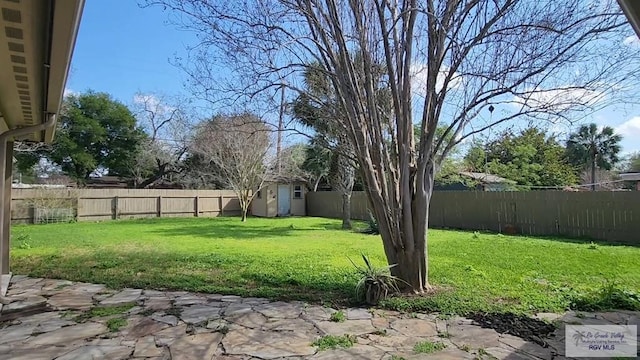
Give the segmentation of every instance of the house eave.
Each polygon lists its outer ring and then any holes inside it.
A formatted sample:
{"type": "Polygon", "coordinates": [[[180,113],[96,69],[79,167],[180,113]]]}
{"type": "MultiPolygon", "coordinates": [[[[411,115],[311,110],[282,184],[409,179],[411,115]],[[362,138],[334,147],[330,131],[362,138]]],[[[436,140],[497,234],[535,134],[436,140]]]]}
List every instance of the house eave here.
{"type": "Polygon", "coordinates": [[[640,37],[640,1],[634,0],[617,0],[620,6],[627,18],[630,24],[636,33],[637,36],[640,37]]]}
{"type": "MultiPolygon", "coordinates": [[[[7,70],[0,72],[0,132],[42,124],[59,112],[61,104],[80,21],[84,0],[44,1],[5,1],[0,4],[1,15],[0,20],[0,68],[7,70]]],[[[38,131],[21,136],[20,140],[49,142],[53,140],[55,125],[46,130],[38,131]]]]}

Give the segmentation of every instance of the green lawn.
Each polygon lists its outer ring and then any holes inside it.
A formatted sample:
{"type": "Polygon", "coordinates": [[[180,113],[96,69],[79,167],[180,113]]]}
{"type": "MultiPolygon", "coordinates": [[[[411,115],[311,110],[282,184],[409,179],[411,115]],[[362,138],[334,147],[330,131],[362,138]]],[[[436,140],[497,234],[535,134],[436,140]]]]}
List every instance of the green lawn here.
{"type": "MultiPolygon", "coordinates": [[[[339,230],[339,221],[321,218],[249,219],[246,223],[229,217],[213,219],[195,218],[138,220],[89,223],[15,226],[12,247],[12,271],[17,274],[101,283],[114,287],[130,287],[183,290],[346,304],[353,296],[356,279],[349,258],[359,262],[361,253],[368,254],[374,263],[384,266],[385,260],[379,236],[339,230]]],[[[430,281],[441,290],[435,296],[392,300],[386,305],[407,310],[427,310],[462,313],[477,311],[562,311],[580,294],[599,288],[606,282],[622,289],[637,291],[640,287],[640,247],[598,245],[554,239],[543,239],[430,229],[430,281]]]]}

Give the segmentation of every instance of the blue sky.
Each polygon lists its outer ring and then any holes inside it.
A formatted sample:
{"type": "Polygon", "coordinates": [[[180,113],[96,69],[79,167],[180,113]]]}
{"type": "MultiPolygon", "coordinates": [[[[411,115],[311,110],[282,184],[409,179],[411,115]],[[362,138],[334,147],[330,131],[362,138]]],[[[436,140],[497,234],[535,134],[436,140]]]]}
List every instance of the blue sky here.
{"type": "MultiPolygon", "coordinates": [[[[87,0],[85,6],[72,63],[70,76],[67,85],[67,91],[82,92],[90,89],[111,94],[114,98],[126,104],[132,104],[135,93],[160,93],[168,95],[188,95],[184,87],[185,76],[181,70],[169,62],[177,56],[185,56],[187,46],[196,42],[195,34],[179,30],[174,26],[167,23],[167,13],[160,7],[140,8],[135,0],[87,0]]],[[[603,110],[588,117],[583,121],[612,126],[624,137],[623,152],[640,151],[640,106],[629,104],[603,110]]],[[[630,36],[626,41],[628,46],[640,46],[640,43],[630,29],[630,36]]],[[[566,132],[571,129],[566,126],[555,126],[550,130],[558,132],[566,132]]]]}
{"type": "Polygon", "coordinates": [[[180,31],[171,25],[166,24],[166,14],[158,7],[140,8],[135,0],[88,0],[85,5],[83,16],[72,61],[71,72],[67,85],[67,89],[77,92],[92,90],[110,93],[113,97],[125,103],[131,103],[134,95],[138,92],[160,92],[171,94],[184,93],[184,76],[181,70],[168,62],[178,55],[185,54],[185,47],[196,39],[192,33],[180,31]]]}

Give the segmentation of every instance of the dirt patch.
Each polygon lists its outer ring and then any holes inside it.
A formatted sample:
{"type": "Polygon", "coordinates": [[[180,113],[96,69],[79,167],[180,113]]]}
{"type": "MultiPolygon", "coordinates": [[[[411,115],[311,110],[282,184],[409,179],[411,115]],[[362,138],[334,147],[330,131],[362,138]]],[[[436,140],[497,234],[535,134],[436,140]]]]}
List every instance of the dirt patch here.
{"type": "Polygon", "coordinates": [[[551,337],[556,329],[553,325],[543,321],[535,319],[522,315],[518,315],[511,313],[477,313],[466,316],[485,328],[489,328],[494,329],[498,333],[514,335],[529,341],[534,342],[544,347],[548,346],[547,342],[543,339],[551,337]]]}

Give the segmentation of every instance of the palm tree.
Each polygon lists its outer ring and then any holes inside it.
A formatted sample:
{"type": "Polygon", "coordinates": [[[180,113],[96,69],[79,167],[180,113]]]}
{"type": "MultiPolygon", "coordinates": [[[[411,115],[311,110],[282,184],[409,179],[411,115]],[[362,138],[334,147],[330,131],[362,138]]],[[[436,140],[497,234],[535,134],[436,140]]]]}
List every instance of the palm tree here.
{"type": "Polygon", "coordinates": [[[572,163],[584,169],[590,166],[591,174],[591,190],[595,192],[596,184],[596,169],[601,169],[610,170],[614,165],[620,161],[618,154],[621,150],[621,146],[619,144],[622,139],[620,135],[614,134],[614,129],[607,126],[600,131],[595,123],[587,125],[582,125],[577,132],[570,134],[567,144],[567,149],[568,157],[572,163]]]}
{"type": "Polygon", "coordinates": [[[332,188],[341,194],[343,203],[342,210],[342,229],[351,229],[351,197],[355,179],[356,165],[352,159],[355,157],[353,146],[347,137],[344,126],[346,122],[342,116],[330,81],[324,74],[322,67],[318,64],[317,67],[307,70],[304,75],[306,90],[294,102],[292,108],[293,117],[302,125],[311,129],[316,133],[312,144],[311,151],[306,154],[317,157],[305,163],[305,165],[310,165],[314,162],[319,165],[318,172],[314,186],[314,192],[322,176],[327,177],[332,188]],[[319,152],[315,151],[319,147],[324,147],[326,151],[319,152]]]}

